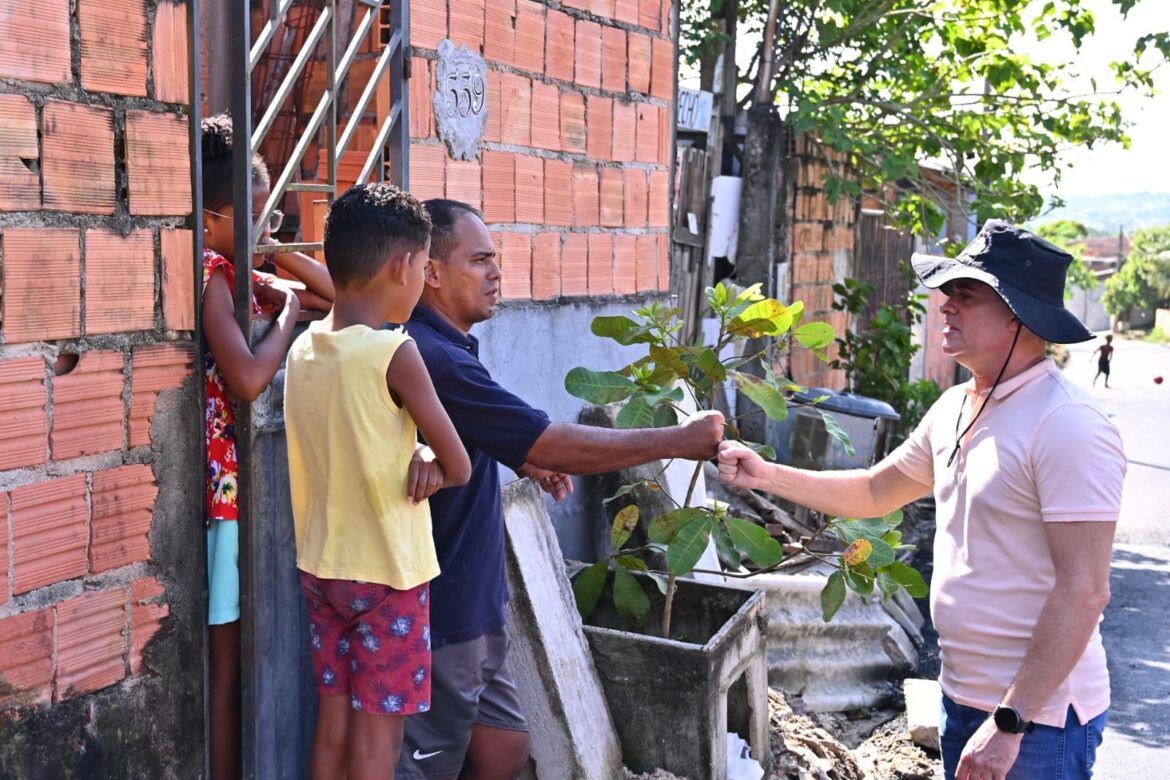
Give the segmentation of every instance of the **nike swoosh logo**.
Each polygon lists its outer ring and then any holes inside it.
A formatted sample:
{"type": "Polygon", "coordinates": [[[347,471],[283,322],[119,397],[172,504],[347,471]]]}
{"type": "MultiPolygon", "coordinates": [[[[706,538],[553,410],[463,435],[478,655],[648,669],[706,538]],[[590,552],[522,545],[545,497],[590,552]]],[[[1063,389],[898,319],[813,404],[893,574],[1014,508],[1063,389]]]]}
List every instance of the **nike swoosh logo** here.
{"type": "Polygon", "coordinates": [[[417,749],[413,752],[412,756],[414,760],[424,760],[439,754],[444,751],[441,750],[428,753],[422,753],[417,749]]]}

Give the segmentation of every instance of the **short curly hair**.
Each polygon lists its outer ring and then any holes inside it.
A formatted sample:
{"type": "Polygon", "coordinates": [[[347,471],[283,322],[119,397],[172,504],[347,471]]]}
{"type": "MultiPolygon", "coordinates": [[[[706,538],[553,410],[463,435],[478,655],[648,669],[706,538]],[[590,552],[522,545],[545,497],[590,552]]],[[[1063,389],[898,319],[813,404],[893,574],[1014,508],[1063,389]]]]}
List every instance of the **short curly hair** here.
{"type": "Polygon", "coordinates": [[[428,244],[432,227],[431,219],[418,200],[407,192],[389,183],[372,183],[353,186],[333,203],[326,218],[324,233],[324,254],[331,277],[338,288],[363,287],[395,254],[419,251],[428,244]]]}
{"type": "MultiPolygon", "coordinates": [[[[201,124],[201,141],[203,202],[205,207],[216,210],[232,205],[234,172],[233,159],[233,126],[231,117],[225,112],[202,119],[201,124]]],[[[264,159],[256,153],[251,162],[254,183],[270,188],[270,175],[264,159]]]]}

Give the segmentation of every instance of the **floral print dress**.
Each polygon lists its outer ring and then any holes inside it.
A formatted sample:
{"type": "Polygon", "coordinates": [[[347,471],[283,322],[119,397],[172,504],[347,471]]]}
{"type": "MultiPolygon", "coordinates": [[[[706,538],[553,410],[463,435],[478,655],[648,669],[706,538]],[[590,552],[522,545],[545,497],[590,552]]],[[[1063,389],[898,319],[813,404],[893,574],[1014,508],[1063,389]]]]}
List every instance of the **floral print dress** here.
{"type": "MultiPolygon", "coordinates": [[[[206,522],[209,527],[212,519],[238,521],[238,472],[235,436],[235,407],[210,350],[206,350],[204,363],[206,406],[205,413],[205,430],[207,461],[206,490],[206,522]]],[[[222,272],[230,288],[234,290],[235,270],[233,263],[213,250],[205,249],[203,256],[203,293],[216,270],[222,272]]],[[[254,295],[252,299],[253,314],[262,313],[254,295]]]]}

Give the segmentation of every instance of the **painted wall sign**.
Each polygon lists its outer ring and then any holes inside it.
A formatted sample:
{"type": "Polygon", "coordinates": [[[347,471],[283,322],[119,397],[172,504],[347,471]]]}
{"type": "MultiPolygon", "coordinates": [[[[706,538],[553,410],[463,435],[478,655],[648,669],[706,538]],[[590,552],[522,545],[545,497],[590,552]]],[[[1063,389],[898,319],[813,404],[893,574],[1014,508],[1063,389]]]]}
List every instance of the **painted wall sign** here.
{"type": "Polygon", "coordinates": [[[478,157],[487,117],[486,94],[486,64],[479,54],[462,45],[457,46],[448,38],[439,44],[436,77],[436,89],[432,101],[440,138],[447,144],[451,158],[459,160],[472,160],[478,157]]]}
{"type": "Polygon", "coordinates": [[[713,94],[707,91],[686,89],[679,87],[678,92],[678,99],[676,115],[677,129],[704,133],[708,133],[713,104],[713,94]]]}

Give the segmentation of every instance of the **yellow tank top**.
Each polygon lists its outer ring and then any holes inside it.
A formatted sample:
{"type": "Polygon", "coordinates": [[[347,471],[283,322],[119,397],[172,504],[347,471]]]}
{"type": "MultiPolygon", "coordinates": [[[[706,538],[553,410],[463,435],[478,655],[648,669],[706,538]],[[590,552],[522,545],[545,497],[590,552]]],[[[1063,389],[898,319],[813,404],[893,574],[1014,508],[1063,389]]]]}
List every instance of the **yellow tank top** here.
{"type": "Polygon", "coordinates": [[[407,497],[407,471],[416,443],[416,426],[406,410],[395,404],[386,385],[386,370],[394,353],[410,337],[402,330],[387,331],[356,325],[334,332],[315,322],[296,339],[288,355],[284,394],[291,499],[294,518],[298,568],[320,578],[358,580],[409,590],[439,575],[427,502],[413,505],[407,497]]]}

